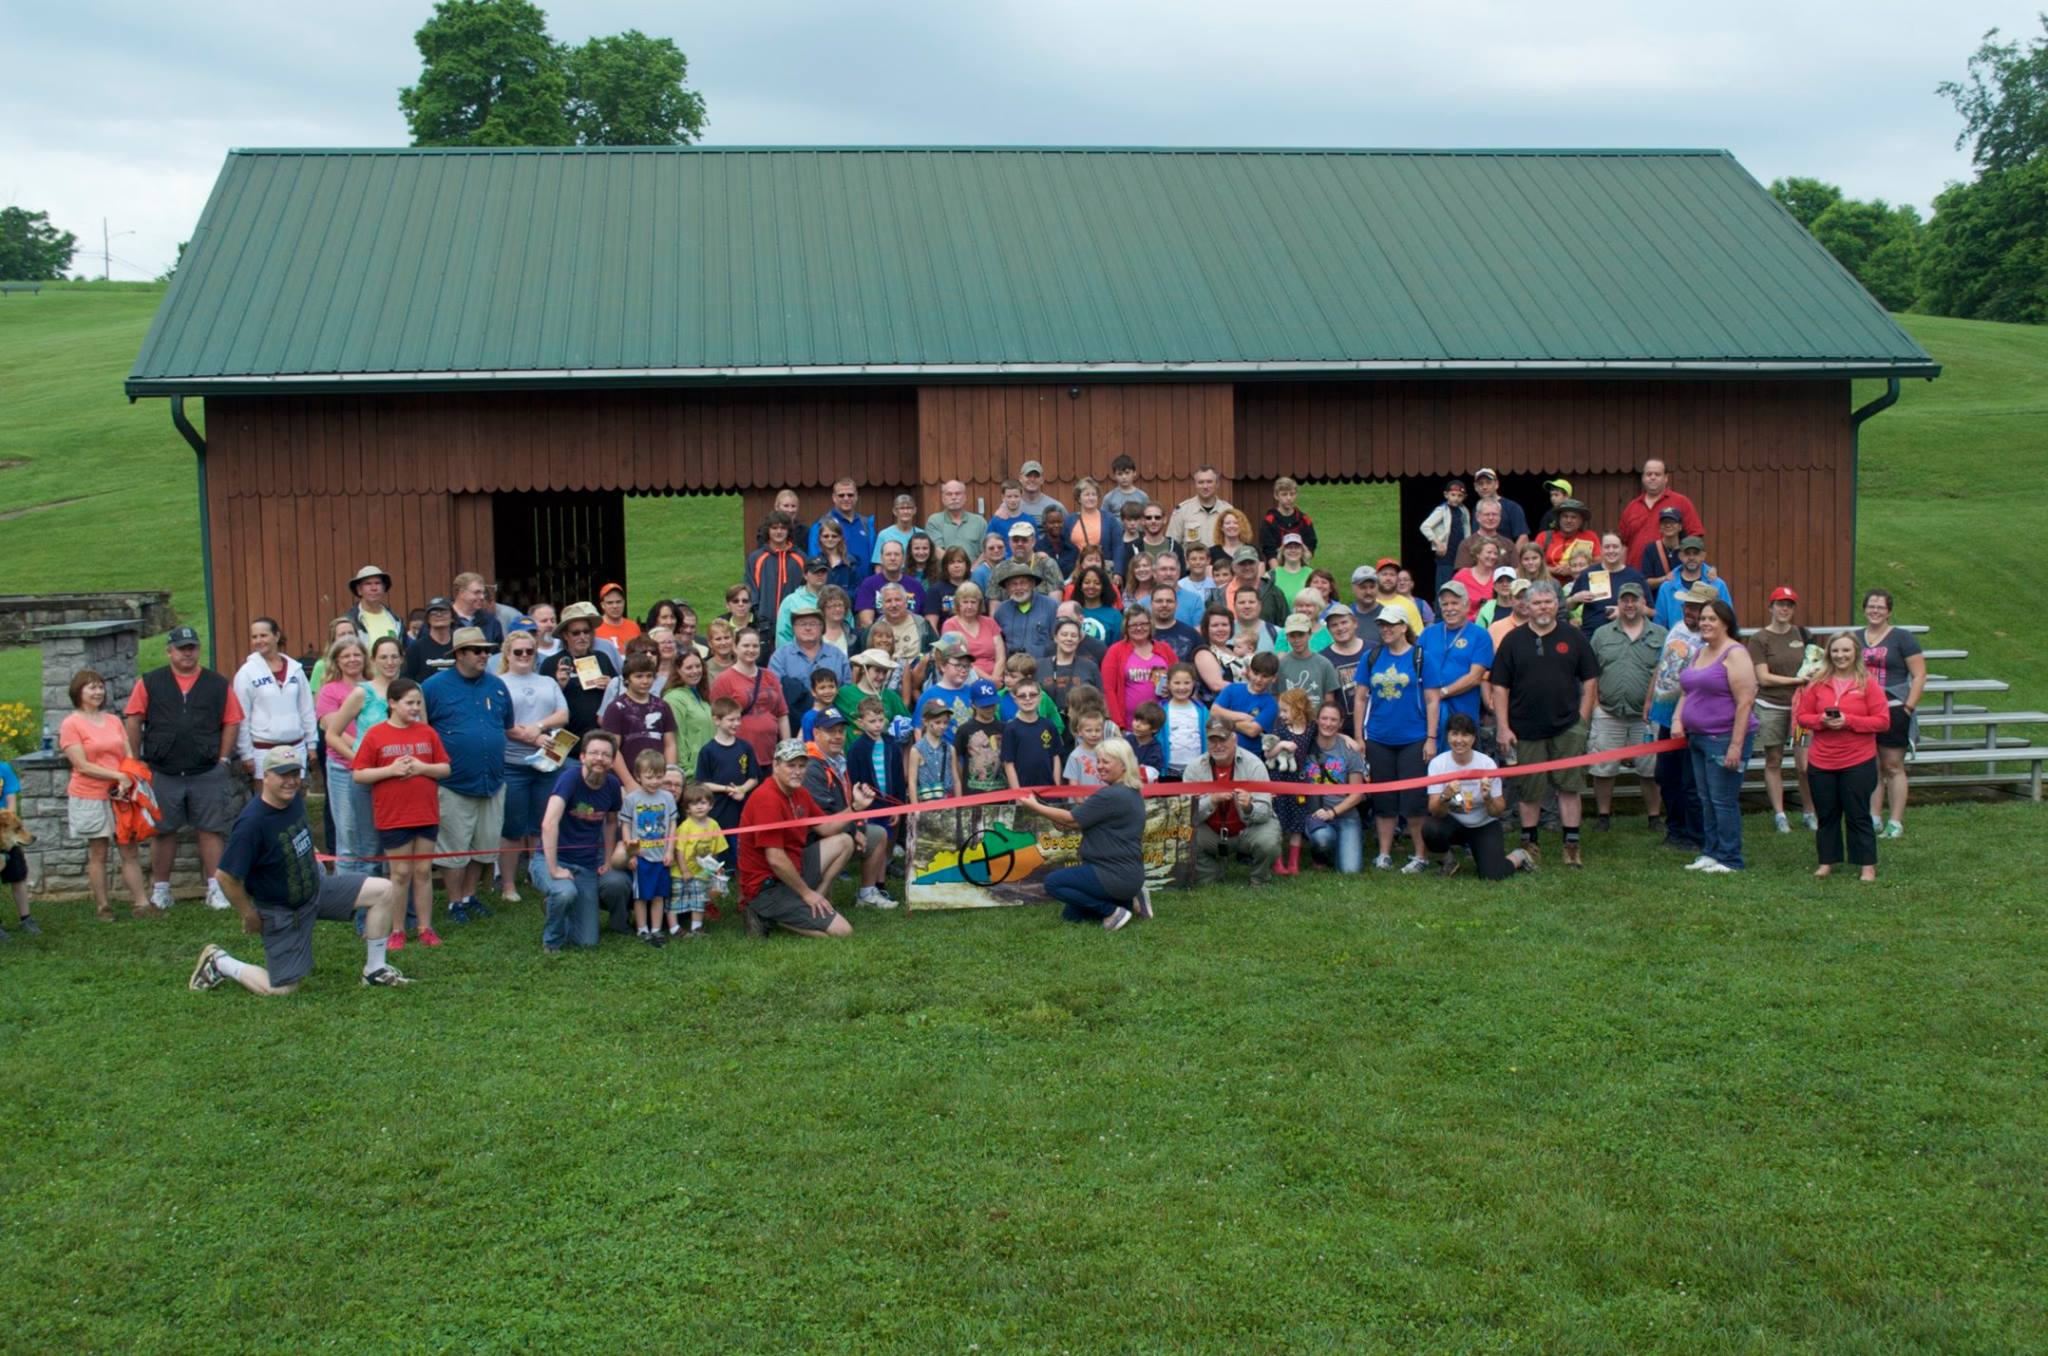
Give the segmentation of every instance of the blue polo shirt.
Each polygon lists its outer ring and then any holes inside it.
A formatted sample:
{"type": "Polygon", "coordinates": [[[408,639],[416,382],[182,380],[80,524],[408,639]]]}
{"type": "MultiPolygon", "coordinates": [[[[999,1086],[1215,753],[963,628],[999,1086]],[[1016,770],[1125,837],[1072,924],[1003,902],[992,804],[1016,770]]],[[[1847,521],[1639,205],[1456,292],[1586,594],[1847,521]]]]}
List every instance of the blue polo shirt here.
{"type": "MultiPolygon", "coordinates": [[[[1418,642],[1424,688],[1441,689],[1464,677],[1474,663],[1484,670],[1491,667],[1495,650],[1487,629],[1469,620],[1453,632],[1440,621],[1425,628],[1418,642]]],[[[1462,712],[1479,723],[1482,712],[1481,687],[1476,685],[1468,691],[1441,699],[1437,738],[1444,738],[1442,726],[1451,714],[1462,712]]]]}
{"type": "Polygon", "coordinates": [[[431,676],[422,686],[428,720],[450,755],[451,775],[439,785],[456,794],[477,797],[491,796],[503,786],[507,733],[514,720],[510,690],[500,677],[487,671],[470,680],[451,668],[431,676]]]}
{"type": "MultiPolygon", "coordinates": [[[[1254,694],[1246,682],[1233,682],[1219,692],[1212,707],[1254,716],[1262,732],[1272,732],[1277,725],[1278,715],[1277,692],[1271,687],[1262,694],[1254,694]]],[[[1262,737],[1240,733],[1237,737],[1242,748],[1256,756],[1263,756],[1262,737]]]]}

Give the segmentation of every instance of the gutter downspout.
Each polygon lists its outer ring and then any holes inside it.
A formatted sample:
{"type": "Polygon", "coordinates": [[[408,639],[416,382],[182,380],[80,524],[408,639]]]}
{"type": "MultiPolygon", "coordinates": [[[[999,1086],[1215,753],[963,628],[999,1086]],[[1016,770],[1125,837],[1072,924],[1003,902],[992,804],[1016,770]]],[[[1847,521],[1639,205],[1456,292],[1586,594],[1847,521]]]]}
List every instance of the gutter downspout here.
{"type": "Polygon", "coordinates": [[[217,669],[218,628],[216,624],[213,567],[208,490],[207,447],[205,440],[185,414],[183,395],[172,395],[170,407],[173,424],[196,453],[199,521],[206,616],[208,623],[208,665],[217,669]]]}
{"type": "Polygon", "coordinates": [[[1852,442],[1851,559],[1851,592],[1852,606],[1855,592],[1860,488],[1860,428],[1868,420],[1896,403],[1900,396],[1901,386],[1900,377],[1888,377],[1886,392],[1851,413],[1852,442]]]}

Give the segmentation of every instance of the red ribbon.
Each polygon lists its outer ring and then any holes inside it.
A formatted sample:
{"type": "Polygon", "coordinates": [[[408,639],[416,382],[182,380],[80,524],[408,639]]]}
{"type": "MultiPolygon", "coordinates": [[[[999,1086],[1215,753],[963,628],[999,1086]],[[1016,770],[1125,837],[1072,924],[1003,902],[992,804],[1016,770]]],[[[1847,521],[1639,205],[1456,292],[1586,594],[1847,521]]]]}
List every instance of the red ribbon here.
{"type": "MultiPolygon", "coordinates": [[[[1326,784],[1268,781],[1150,782],[1139,789],[1145,798],[1212,795],[1242,791],[1303,797],[1342,798],[1353,795],[1401,791],[1456,781],[1522,777],[1601,763],[1630,761],[1645,754],[1676,751],[1687,747],[1685,738],[1670,738],[1534,764],[1519,764],[1487,770],[1454,772],[1381,782],[1326,784]]],[[[862,810],[721,830],[726,837],[861,820],[890,818],[906,814],[1013,803],[1028,795],[1046,799],[1082,798],[1101,788],[1094,786],[1051,786],[971,794],[913,803],[893,803],[862,810]]],[[[351,861],[370,862],[472,858],[482,853],[471,851],[352,857],[351,861]]],[[[338,858],[320,853],[317,860],[332,863],[338,858]]]]}

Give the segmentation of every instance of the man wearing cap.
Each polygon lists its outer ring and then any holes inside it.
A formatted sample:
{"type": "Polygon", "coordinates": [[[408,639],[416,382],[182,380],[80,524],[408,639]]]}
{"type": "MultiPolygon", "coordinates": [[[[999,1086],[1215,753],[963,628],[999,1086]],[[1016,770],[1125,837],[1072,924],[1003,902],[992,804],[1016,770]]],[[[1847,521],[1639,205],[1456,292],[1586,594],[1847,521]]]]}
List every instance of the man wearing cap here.
{"type": "Polygon", "coordinates": [[[1628,564],[1622,539],[1616,532],[1602,534],[1600,541],[1600,558],[1596,565],[1578,576],[1572,588],[1567,590],[1565,604],[1567,609],[1579,609],[1579,627],[1590,636],[1609,621],[1614,612],[1621,587],[1632,582],[1642,590],[1645,601],[1649,596],[1647,581],[1640,572],[1628,564]]]}
{"type": "Polygon", "coordinates": [[[1782,834],[1791,832],[1786,812],[1782,764],[1784,747],[1791,742],[1806,829],[1818,829],[1808,775],[1806,743],[1791,740],[1791,710],[1804,684],[1798,675],[1805,663],[1809,638],[1795,620],[1799,596],[1788,586],[1780,586],[1771,593],[1768,603],[1769,621],[1746,640],[1758,687],[1754,710],[1759,723],[1754,744],[1763,764],[1766,793],[1773,810],[1775,829],[1782,834]]]}
{"type": "Polygon", "coordinates": [[[1065,507],[1060,501],[1044,493],[1044,466],[1036,459],[1024,462],[1019,472],[1019,479],[1022,489],[1021,510],[1036,523],[1041,522],[1047,508],[1059,508],[1064,516],[1065,507]]]}
{"type": "MultiPolygon", "coordinates": [[[[1184,556],[1193,548],[1207,549],[1217,545],[1217,527],[1220,516],[1234,506],[1217,494],[1220,478],[1216,467],[1204,465],[1194,473],[1194,494],[1175,507],[1167,524],[1166,536],[1181,547],[1184,556]]],[[[1148,519],[1146,526],[1149,541],[1151,525],[1148,519]]]]}
{"type": "Polygon", "coordinates": [[[959,479],[949,479],[940,486],[942,509],[927,519],[924,531],[933,539],[935,555],[942,556],[946,550],[958,546],[972,559],[979,551],[988,531],[987,518],[967,508],[967,487],[959,479]]]}
{"type": "Polygon", "coordinates": [[[1308,697],[1311,711],[1320,706],[1325,696],[1342,691],[1343,683],[1335,667],[1329,659],[1310,648],[1317,624],[1299,612],[1287,618],[1282,628],[1285,648],[1278,656],[1278,691],[1299,691],[1308,697]]]}
{"type": "MultiPolygon", "coordinates": [[[[1680,595],[1679,623],[1670,626],[1647,694],[1648,722],[1656,740],[1668,739],[1680,692],[1680,675],[1689,667],[1705,642],[1698,629],[1704,604],[1717,596],[1703,581],[1680,595]]],[[[1664,846],[1698,854],[1704,845],[1704,817],[1698,790],[1693,780],[1688,750],[1682,749],[1657,755],[1656,778],[1665,818],[1662,824],[1652,818],[1650,830],[1664,829],[1664,846]]]]}
{"type": "MultiPolygon", "coordinates": [[[[1270,881],[1281,850],[1282,836],[1269,793],[1232,788],[1197,797],[1193,809],[1193,879],[1197,886],[1221,882],[1227,862],[1233,858],[1249,862],[1249,884],[1256,887],[1270,881]]],[[[1263,759],[1240,744],[1238,728],[1230,714],[1213,710],[1208,723],[1204,756],[1183,769],[1187,782],[1256,783],[1271,779],[1263,759]]]]}
{"type": "Polygon", "coordinates": [[[803,561],[803,581],[783,599],[776,612],[775,637],[778,646],[790,644],[794,638],[793,615],[796,608],[804,606],[820,607],[822,590],[827,586],[830,563],[824,556],[810,556],[803,561]]]}
{"type": "Polygon", "coordinates": [[[1499,505],[1498,532],[1516,547],[1530,535],[1527,518],[1519,503],[1500,497],[1498,477],[1493,469],[1482,467],[1474,474],[1473,485],[1476,496],[1474,506],[1475,520],[1483,524],[1485,520],[1479,511],[1490,503],[1499,505]]]}
{"type": "Polygon", "coordinates": [[[259,792],[236,817],[220,860],[217,880],[228,902],[240,916],[245,933],[262,935],[264,964],[241,961],[217,945],[203,947],[187,984],[195,991],[209,990],[230,979],[257,996],[290,995],[313,968],[313,926],[318,919],[349,923],[358,909],[365,910],[366,959],[362,972],[363,986],[396,987],[410,982],[385,960],[389,936],[399,921],[391,914],[395,896],[389,880],[354,874],[324,874],[318,862],[302,796],[304,756],[297,748],[272,748],[262,754],[259,792]]]}
{"type": "Polygon", "coordinates": [[[1636,554],[1636,566],[1645,577],[1646,592],[1653,605],[1664,583],[1676,574],[1680,561],[1680,544],[1683,539],[1682,514],[1675,507],[1660,510],[1657,520],[1660,535],[1636,554]]]}
{"type": "Polygon", "coordinates": [[[402,669],[403,675],[421,683],[428,677],[451,665],[454,607],[450,599],[436,596],[426,603],[426,623],[422,631],[407,644],[402,669]]]}
{"type": "Polygon", "coordinates": [[[1425,621],[1414,599],[1399,591],[1400,562],[1392,557],[1382,557],[1376,563],[1376,579],[1374,613],[1389,605],[1400,608],[1406,616],[1412,637],[1419,636],[1425,628],[1425,621]]]}
{"type": "Polygon", "coordinates": [[[1554,525],[1546,527],[1536,539],[1552,578],[1563,587],[1574,581],[1582,570],[1573,568],[1572,561],[1576,557],[1589,566],[1600,554],[1599,536],[1585,527],[1588,515],[1585,505],[1577,499],[1568,497],[1560,500],[1554,508],[1554,525]]]}
{"type": "Polygon", "coordinates": [[[1379,609],[1377,571],[1374,565],[1362,564],[1353,569],[1349,578],[1353,596],[1351,602],[1355,615],[1362,618],[1375,617],[1379,609]]]}
{"type": "Polygon", "coordinates": [[[615,660],[623,659],[626,645],[641,635],[642,629],[639,623],[627,614],[627,599],[623,586],[615,581],[600,584],[598,595],[598,607],[600,618],[595,629],[596,642],[601,646],[609,647],[615,660]]]}
{"type": "Polygon", "coordinates": [[[580,737],[599,726],[606,694],[619,669],[612,656],[596,644],[595,629],[601,617],[596,608],[581,600],[562,609],[557,633],[562,647],[540,663],[540,673],[560,684],[568,710],[567,730],[580,737]]]}
{"type": "Polygon", "coordinates": [[[609,866],[617,843],[618,817],[624,801],[624,787],[614,771],[619,748],[615,734],[596,728],[582,737],[573,760],[566,761],[556,778],[541,821],[541,851],[530,858],[529,877],[541,893],[544,906],[542,949],[545,955],[558,955],[565,946],[594,947],[598,944],[600,906],[609,916],[615,930],[631,932],[632,876],[609,866]]]}
{"type": "Polygon", "coordinates": [[[1424,629],[1417,641],[1426,715],[1425,759],[1430,759],[1449,747],[1443,733],[1450,714],[1466,714],[1477,726],[1483,722],[1483,684],[1494,657],[1494,646],[1485,628],[1470,618],[1469,594],[1462,581],[1446,581],[1438,591],[1439,620],[1424,629]]]}
{"type": "MultiPolygon", "coordinates": [[[[1647,706],[1652,680],[1669,632],[1647,617],[1644,588],[1638,579],[1621,582],[1616,591],[1613,619],[1589,633],[1589,643],[1600,666],[1598,703],[1592,717],[1587,751],[1604,753],[1650,741],[1647,706]]],[[[1587,770],[1593,784],[1598,828],[1604,832],[1611,827],[1613,788],[1622,764],[1617,761],[1592,764],[1587,770]]],[[[1632,760],[1648,817],[1654,825],[1662,815],[1662,798],[1655,779],[1656,754],[1644,754],[1632,760]]],[[[1610,533],[1608,540],[1618,545],[1620,538],[1610,533]]]]}
{"type": "Polygon", "coordinates": [[[507,734],[514,722],[511,694],[503,679],[488,671],[488,660],[498,649],[478,627],[457,629],[452,638],[453,668],[430,677],[422,686],[428,722],[447,749],[452,772],[438,784],[439,825],[436,852],[474,854],[468,858],[442,859],[450,916],[462,923],[493,913],[475,897],[482,866],[495,862],[503,823],[507,734]]]}
{"type": "Polygon", "coordinates": [[[349,587],[357,602],[344,614],[353,624],[366,647],[374,644],[375,640],[387,635],[404,638],[404,619],[388,602],[391,576],[377,565],[365,565],[349,580],[349,587]]]}
{"type": "MultiPolygon", "coordinates": [[[[845,754],[848,717],[835,707],[817,714],[802,785],[823,815],[843,815],[851,809],[855,784],[847,766],[845,754]]],[[[849,837],[854,845],[847,859],[858,856],[861,862],[860,882],[853,903],[858,907],[892,909],[897,906],[882,887],[890,857],[890,835],[883,820],[849,821],[845,828],[816,830],[806,852],[825,852],[826,839],[838,836],[849,837]]]]}
{"type": "Polygon", "coordinates": [[[1023,563],[1013,559],[1004,562],[992,572],[991,580],[1005,594],[994,610],[993,616],[1002,633],[1006,650],[1010,654],[1027,653],[1043,662],[1051,653],[1051,636],[1057,607],[1049,597],[1036,591],[1041,578],[1023,563]]]}
{"type": "MultiPolygon", "coordinates": [[[[1496,721],[1496,737],[1503,750],[1520,762],[1539,763],[1570,759],[1585,752],[1590,719],[1597,702],[1598,663],[1586,639],[1576,627],[1559,619],[1560,596],[1555,584],[1543,579],[1527,588],[1528,624],[1509,632],[1497,648],[1489,679],[1496,721]]],[[[1572,766],[1525,778],[1519,799],[1523,847],[1535,855],[1539,834],[1538,825],[1545,788],[1556,790],[1566,866],[1581,866],[1580,838],[1584,768],[1572,766]]]]}
{"type": "MultiPolygon", "coordinates": [[[[827,514],[841,529],[845,551],[857,575],[864,576],[868,570],[874,554],[874,529],[871,517],[857,512],[858,485],[852,478],[841,478],[834,483],[831,490],[831,507],[827,514]]],[[[806,548],[807,555],[822,554],[819,542],[819,526],[824,521],[822,517],[811,525],[806,548]]]]}
{"type": "Polygon", "coordinates": [[[1225,604],[1236,616],[1236,599],[1239,594],[1249,591],[1259,599],[1258,615],[1263,622],[1276,628],[1284,624],[1290,609],[1286,599],[1275,585],[1262,577],[1260,557],[1255,547],[1243,545],[1235,548],[1231,558],[1231,576],[1221,585],[1225,604]]]}
{"type": "Polygon", "coordinates": [[[1709,588],[1732,608],[1732,598],[1727,586],[1705,559],[1706,544],[1701,537],[1689,536],[1680,542],[1680,563],[1676,572],[1668,578],[1658,591],[1653,615],[1659,624],[1669,628],[1679,619],[1682,606],[1682,595],[1701,586],[1709,588]]]}
{"type": "MultiPolygon", "coordinates": [[[[764,937],[778,927],[803,936],[841,938],[851,935],[851,925],[831,907],[825,893],[853,855],[852,827],[861,822],[844,816],[814,827],[787,827],[791,822],[818,817],[822,812],[804,785],[810,759],[802,741],[788,738],[775,745],[771,776],[749,795],[740,818],[739,882],[742,910],[749,936],[764,937]]],[[[854,785],[848,802],[853,813],[869,808],[875,795],[872,786],[854,785]]]]}
{"type": "Polygon", "coordinates": [[[166,643],[167,664],[144,674],[131,690],[124,712],[128,742],[152,771],[152,784],[162,815],[151,847],[152,905],[160,910],[172,907],[171,877],[179,831],[190,826],[196,839],[209,908],[224,909],[230,906],[215,878],[226,835],[236,822],[237,792],[230,770],[243,712],[227,678],[199,663],[199,637],[193,628],[181,625],[169,632],[166,643]]]}
{"type": "MultiPolygon", "coordinates": [[[[1006,560],[1025,566],[1035,575],[1041,590],[1053,595],[1059,594],[1064,586],[1064,577],[1056,561],[1038,547],[1038,534],[1034,523],[1026,518],[1009,525],[1006,536],[1008,551],[1006,560]]],[[[1000,586],[991,571],[991,584],[1000,586]]]]}
{"type": "Polygon", "coordinates": [[[451,595],[454,606],[453,626],[457,629],[479,629],[488,643],[494,646],[503,643],[503,629],[489,601],[489,589],[481,574],[465,572],[455,578],[451,595]]]}
{"type": "Polygon", "coordinates": [[[1665,462],[1657,457],[1644,460],[1640,475],[1642,492],[1623,509],[1618,522],[1618,530],[1623,540],[1627,558],[1634,560],[1659,538],[1661,517],[1667,510],[1676,513],[1682,535],[1705,536],[1705,526],[1693,502],[1685,495],[1670,488],[1670,478],[1665,462]]]}
{"type": "Polygon", "coordinates": [[[744,579],[752,591],[756,616],[779,618],[781,607],[787,598],[801,589],[805,582],[805,557],[793,541],[794,522],[789,514],[776,511],[768,515],[763,527],[763,544],[749,555],[745,563],[744,579]]]}
{"type": "Polygon", "coordinates": [[[824,622],[822,613],[816,604],[800,604],[791,614],[792,642],[776,649],[767,666],[769,673],[781,683],[786,707],[799,713],[809,706],[812,675],[821,668],[831,672],[843,686],[851,681],[851,669],[844,651],[822,641],[824,622]]]}

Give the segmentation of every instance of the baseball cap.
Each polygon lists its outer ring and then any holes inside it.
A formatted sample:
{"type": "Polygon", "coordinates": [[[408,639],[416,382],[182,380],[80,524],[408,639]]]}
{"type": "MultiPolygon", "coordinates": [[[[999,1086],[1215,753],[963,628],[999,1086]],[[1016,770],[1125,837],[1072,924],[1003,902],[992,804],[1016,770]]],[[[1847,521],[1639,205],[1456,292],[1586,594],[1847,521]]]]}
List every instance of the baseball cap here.
{"type": "Polygon", "coordinates": [[[1477,470],[1474,474],[1474,480],[1483,479],[1498,479],[1497,473],[1493,468],[1483,467],[1477,470]]]}
{"type": "Polygon", "coordinates": [[[984,678],[974,680],[969,686],[968,695],[971,704],[978,707],[998,705],[1000,698],[1000,690],[994,682],[984,678]]]}
{"type": "Polygon", "coordinates": [[[1460,598],[1469,603],[1470,595],[1467,586],[1461,581],[1454,579],[1445,582],[1438,590],[1439,597],[1446,593],[1456,593],[1460,598]]]}
{"type": "Polygon", "coordinates": [[[1381,557],[1376,563],[1376,571],[1392,568],[1397,570],[1401,568],[1401,563],[1397,558],[1389,557],[1381,557]]]}
{"type": "Polygon", "coordinates": [[[507,632],[538,634],[538,625],[531,617],[521,616],[507,626],[507,632]]]}
{"type": "Polygon", "coordinates": [[[1231,558],[1233,565],[1244,563],[1256,563],[1259,558],[1257,550],[1253,546],[1246,545],[1237,547],[1232,553],[1231,558]]]}
{"type": "Polygon", "coordinates": [[[1719,592],[1702,579],[1679,593],[1678,598],[1681,603],[1704,604],[1719,599],[1719,592]]]}
{"type": "Polygon", "coordinates": [[[433,597],[427,603],[425,609],[428,613],[439,611],[453,613],[452,601],[445,597],[433,597]]]}
{"type": "Polygon", "coordinates": [[[1011,525],[1006,535],[1012,539],[1020,537],[1032,537],[1036,535],[1036,528],[1027,520],[1020,520],[1011,525]]]}
{"type": "Polygon", "coordinates": [[[1306,634],[1314,632],[1315,623],[1302,614],[1296,613],[1289,616],[1283,626],[1283,633],[1290,634],[1306,634]]]}
{"type": "Polygon", "coordinates": [[[1569,480],[1560,477],[1548,480],[1544,483],[1546,489],[1558,489],[1568,496],[1572,494],[1573,488],[1569,480]]]}
{"type": "Polygon", "coordinates": [[[1044,467],[1040,461],[1034,459],[1025,461],[1020,468],[1019,476],[1031,474],[1044,474],[1044,467]]]}
{"type": "Polygon", "coordinates": [[[1680,543],[1680,550],[1698,549],[1703,551],[1707,548],[1703,538],[1695,535],[1683,538],[1680,543]]]}
{"type": "Polygon", "coordinates": [[[199,638],[195,629],[188,626],[181,626],[172,629],[167,636],[166,643],[169,648],[180,648],[199,645],[199,638]]]}
{"type": "Polygon", "coordinates": [[[1466,488],[1465,482],[1461,477],[1453,476],[1445,482],[1445,490],[1452,488],[1466,488]]]}
{"type": "Polygon", "coordinates": [[[1219,734],[1227,734],[1234,738],[1238,731],[1226,712],[1212,710],[1207,727],[1208,734],[1213,737],[1219,734]]]}
{"type": "Polygon", "coordinates": [[[1640,599],[1646,599],[1646,594],[1642,584],[1631,581],[1621,585],[1617,591],[1617,597],[1632,595],[1640,599]]]}
{"type": "Polygon", "coordinates": [[[845,714],[836,707],[829,707],[814,717],[813,722],[814,731],[835,728],[843,728],[847,722],[845,714]]]}
{"type": "Polygon", "coordinates": [[[1526,593],[1531,586],[1531,581],[1517,577],[1511,587],[1511,595],[1520,596],[1526,593]]]}
{"type": "Polygon", "coordinates": [[[282,746],[264,751],[261,763],[262,774],[290,772],[304,773],[304,758],[297,746],[282,746]]]}
{"type": "Polygon", "coordinates": [[[1355,585],[1371,580],[1375,580],[1377,572],[1372,566],[1360,565],[1354,569],[1351,575],[1351,582],[1355,585]]]}
{"type": "Polygon", "coordinates": [[[828,559],[821,555],[813,555],[806,558],[803,570],[807,573],[829,571],[830,567],[828,559]]]}
{"type": "Polygon", "coordinates": [[[1667,507],[1659,511],[1659,517],[1660,521],[1683,522],[1683,513],[1675,507],[1667,507]]]}
{"type": "Polygon", "coordinates": [[[1305,545],[1304,539],[1299,532],[1288,532],[1280,539],[1283,546],[1289,544],[1305,545]]]}
{"type": "Polygon", "coordinates": [[[1324,616],[1326,623],[1331,618],[1339,616],[1354,617],[1356,612],[1346,603],[1338,602],[1330,605],[1325,611],[1324,616]]]}
{"type": "Polygon", "coordinates": [[[621,584],[614,582],[609,582],[601,585],[596,596],[600,599],[613,592],[618,592],[623,598],[626,593],[621,584]]]}
{"type": "Polygon", "coordinates": [[[1408,616],[1401,608],[1390,605],[1382,608],[1376,615],[1375,622],[1381,624],[1398,624],[1406,626],[1409,620],[1408,616]]]}
{"type": "Polygon", "coordinates": [[[1497,566],[1491,577],[1491,582],[1497,582],[1503,579],[1513,580],[1518,577],[1516,570],[1509,566],[1497,566]]]}
{"type": "Polygon", "coordinates": [[[1769,602],[1774,603],[1782,601],[1795,603],[1799,601],[1797,593],[1788,586],[1780,586],[1769,595],[1769,602]]]}
{"type": "Polygon", "coordinates": [[[464,627],[456,630],[453,635],[450,647],[452,651],[461,651],[470,649],[496,650],[497,646],[491,642],[480,628],[472,627],[464,627]]]}
{"type": "Polygon", "coordinates": [[[807,761],[810,755],[807,747],[801,739],[792,738],[779,741],[775,746],[773,752],[774,761],[778,763],[801,761],[807,761]]]}

